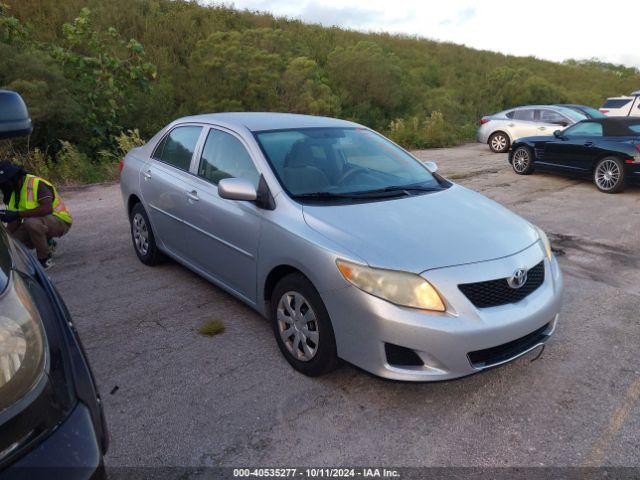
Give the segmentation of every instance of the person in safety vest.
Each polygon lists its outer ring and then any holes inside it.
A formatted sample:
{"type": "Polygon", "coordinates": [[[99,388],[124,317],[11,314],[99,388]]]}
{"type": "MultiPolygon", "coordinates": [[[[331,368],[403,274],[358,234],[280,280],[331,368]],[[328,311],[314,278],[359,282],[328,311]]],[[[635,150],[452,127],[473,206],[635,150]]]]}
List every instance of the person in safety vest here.
{"type": "Polygon", "coordinates": [[[0,187],[7,210],[0,210],[0,222],[7,223],[7,231],[12,237],[31,249],[35,249],[40,263],[46,269],[52,266],[51,254],[55,246],[54,238],[63,236],[68,232],[72,224],[72,218],[67,209],[64,202],[52,184],[46,180],[26,172],[23,168],[5,160],[0,162],[0,187]]]}

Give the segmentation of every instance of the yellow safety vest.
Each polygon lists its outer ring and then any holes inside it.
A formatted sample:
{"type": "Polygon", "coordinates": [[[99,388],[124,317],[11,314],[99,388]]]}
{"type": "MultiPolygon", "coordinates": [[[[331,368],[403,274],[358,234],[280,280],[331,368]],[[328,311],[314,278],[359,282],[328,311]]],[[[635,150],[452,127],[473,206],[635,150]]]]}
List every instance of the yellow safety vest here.
{"type": "Polygon", "coordinates": [[[64,202],[57,192],[54,186],[49,182],[39,177],[30,174],[26,174],[20,193],[20,197],[17,206],[15,199],[15,192],[12,192],[8,205],[8,210],[15,211],[22,211],[35,209],[40,205],[37,198],[38,186],[41,181],[52,190],[54,197],[52,206],[53,208],[53,215],[71,225],[72,223],[72,218],[66,207],[64,202]]]}

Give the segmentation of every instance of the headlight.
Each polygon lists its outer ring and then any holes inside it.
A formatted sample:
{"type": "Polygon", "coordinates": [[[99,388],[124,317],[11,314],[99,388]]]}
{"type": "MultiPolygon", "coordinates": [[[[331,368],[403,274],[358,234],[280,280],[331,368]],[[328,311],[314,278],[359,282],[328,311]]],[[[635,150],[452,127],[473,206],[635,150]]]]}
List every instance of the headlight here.
{"type": "Polygon", "coordinates": [[[0,295],[0,413],[20,399],[34,387],[44,372],[45,362],[45,341],[43,329],[39,315],[36,309],[30,301],[29,296],[20,279],[16,278],[12,286],[11,283],[4,293],[0,295]]]}
{"type": "Polygon", "coordinates": [[[443,301],[431,284],[418,275],[412,273],[389,270],[377,269],[342,260],[337,260],[338,269],[346,280],[365,292],[398,305],[421,309],[444,312],[445,308],[443,301]]]}
{"type": "Polygon", "coordinates": [[[553,254],[552,251],[550,242],[547,236],[543,230],[538,227],[534,226],[538,233],[540,239],[545,249],[545,252],[548,259],[551,260],[553,254]]]}

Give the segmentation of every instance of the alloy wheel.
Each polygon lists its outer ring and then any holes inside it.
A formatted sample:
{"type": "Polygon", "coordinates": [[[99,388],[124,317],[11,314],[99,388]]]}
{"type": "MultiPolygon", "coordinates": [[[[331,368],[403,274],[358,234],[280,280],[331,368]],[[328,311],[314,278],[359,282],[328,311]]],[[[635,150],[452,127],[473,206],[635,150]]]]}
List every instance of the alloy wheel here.
{"type": "Polygon", "coordinates": [[[146,222],[144,218],[140,213],[136,213],[133,218],[132,222],[134,242],[139,253],[143,255],[147,255],[149,248],[149,235],[148,228],[146,222]]]}
{"type": "Polygon", "coordinates": [[[318,350],[319,335],[317,318],[315,313],[310,304],[304,296],[297,292],[290,291],[283,294],[278,303],[277,312],[277,319],[278,331],[285,346],[289,352],[295,359],[303,362],[307,362],[314,358],[318,350]]]}
{"type": "Polygon", "coordinates": [[[507,142],[507,138],[503,135],[495,135],[491,140],[491,144],[492,148],[496,151],[502,151],[506,148],[507,142]]]}
{"type": "Polygon", "coordinates": [[[520,148],[514,153],[512,161],[514,170],[518,173],[522,173],[525,172],[529,164],[530,160],[530,155],[528,151],[524,148],[520,148]]]}
{"type": "Polygon", "coordinates": [[[620,179],[621,173],[619,165],[614,160],[605,160],[597,168],[595,176],[595,180],[599,188],[603,190],[611,190],[617,185],[620,179]]]}

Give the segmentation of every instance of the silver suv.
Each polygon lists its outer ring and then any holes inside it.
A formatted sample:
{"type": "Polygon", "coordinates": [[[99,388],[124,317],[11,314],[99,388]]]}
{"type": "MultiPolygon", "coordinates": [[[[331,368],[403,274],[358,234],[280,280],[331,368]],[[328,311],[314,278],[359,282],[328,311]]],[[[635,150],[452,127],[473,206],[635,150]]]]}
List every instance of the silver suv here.
{"type": "Polygon", "coordinates": [[[310,376],[331,371],[339,357],[375,374],[401,380],[443,380],[467,375],[509,361],[545,343],[554,330],[561,302],[562,276],[545,234],[504,207],[437,174],[435,164],[425,164],[374,131],[354,123],[328,118],[276,113],[223,113],[182,118],[170,124],[143,146],[133,150],[124,158],[121,186],[136,254],[143,263],[153,266],[166,254],[232,294],[269,319],[281,353],[294,368],[310,376]]]}
{"type": "Polygon", "coordinates": [[[493,153],[503,153],[508,151],[512,143],[522,137],[552,135],[555,130],[562,129],[587,118],[584,114],[568,108],[548,105],[550,106],[523,106],[510,109],[491,115],[482,117],[477,134],[478,142],[488,144],[493,153]]]}

